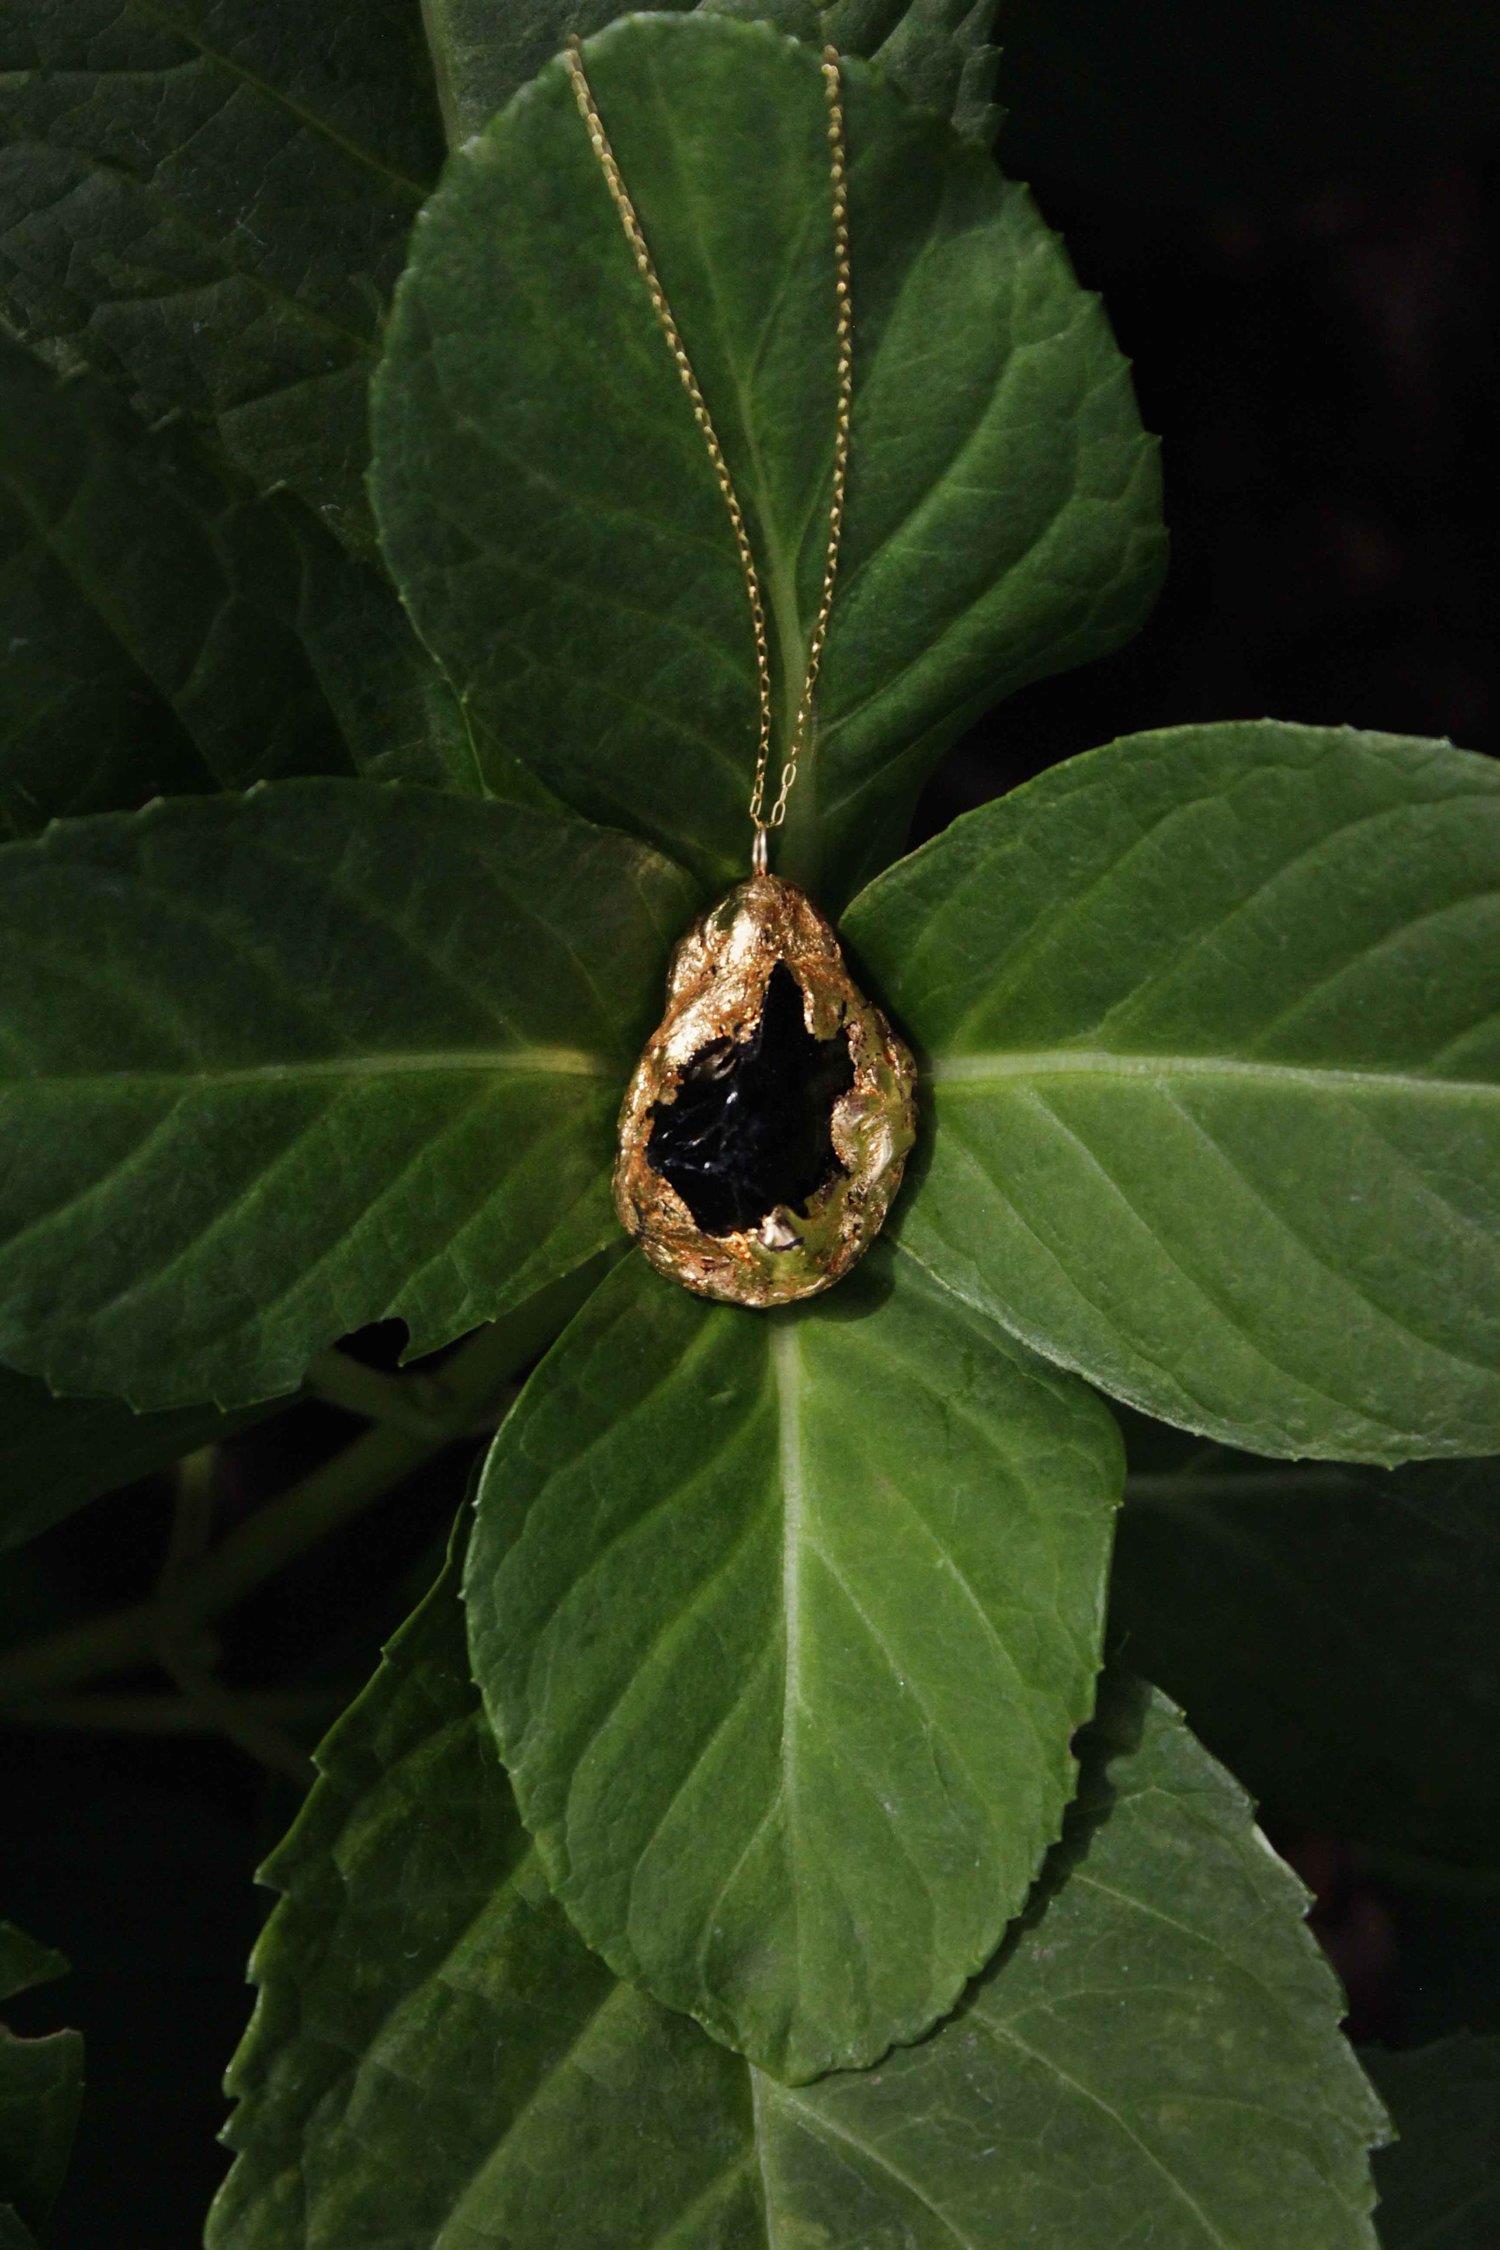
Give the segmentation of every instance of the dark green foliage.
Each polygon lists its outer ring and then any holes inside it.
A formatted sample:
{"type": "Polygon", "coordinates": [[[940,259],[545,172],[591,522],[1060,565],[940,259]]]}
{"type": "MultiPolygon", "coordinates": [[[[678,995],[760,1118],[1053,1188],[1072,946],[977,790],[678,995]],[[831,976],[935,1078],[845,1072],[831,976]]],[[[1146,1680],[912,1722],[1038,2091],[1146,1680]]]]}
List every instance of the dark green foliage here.
{"type": "Polygon", "coordinates": [[[384,299],[399,272],[410,226],[442,160],[441,132],[416,7],[402,0],[10,0],[0,27],[0,294],[27,339],[115,378],[154,416],[183,409],[208,426],[261,490],[288,483],[348,538],[369,541],[361,484],[365,458],[365,398],[384,299]]]}
{"type": "Polygon", "coordinates": [[[1111,1593],[1111,1627],[1120,1644],[1192,1711],[1197,1728],[1279,1817],[1321,1826],[1396,1856],[1480,1875],[1500,1871],[1500,1776],[1492,1750],[1500,1724],[1500,1652],[1494,1627],[1500,1600],[1500,1524],[1494,1459],[1383,1470],[1271,1463],[1146,1428],[1120,1528],[1111,1593]]]}
{"type": "MultiPolygon", "coordinates": [[[[82,2042],[77,2032],[61,2031],[43,2037],[21,2038],[0,2024],[0,2250],[30,2250],[35,2232],[43,2227],[65,2173],[82,2094],[82,2042]]],[[[66,1962],[13,1927],[0,1922],[0,2002],[66,1973],[66,1962]]]]}
{"type": "MultiPolygon", "coordinates": [[[[312,1549],[394,1492],[383,1617],[486,1439],[461,1608],[457,1555],[319,1753],[320,1778],[279,1854],[213,2250],[1020,2250],[1368,2250],[1381,2108],[1336,2029],[1342,2000],[1246,1799],[1161,1695],[1101,1666],[1107,1631],[1286,1812],[1472,1882],[1495,1874],[1492,1492],[1446,1457],[1500,1448],[1495,768],[1439,742],[1265,723],[1136,735],[1044,774],[897,863],[920,791],[971,716],[1031,680],[1115,648],[1147,614],[1164,560],[1157,461],[1109,327],[1025,193],[995,169],[988,0],[716,0],[624,21],[591,0],[7,0],[0,30],[0,1356],[1,1543],[187,1454],[119,1603],[87,1571],[87,1523],[8,1563],[11,1608],[57,1628],[0,1654],[0,1720],[222,1732],[281,1777],[305,1778],[306,1722],[357,1629],[317,1594],[296,1687],[282,1692],[237,1609],[312,1549]],[[746,863],[755,702],[745,595],[719,492],[554,51],[574,28],[743,498],[766,589],[784,753],[823,574],[835,363],[821,39],[843,48],[854,253],[855,431],[842,569],[811,744],[776,864],[813,887],[919,1056],[919,1144],[889,1238],[835,1294],[768,1316],[702,1303],[625,1256],[608,1189],[616,1116],[684,924],[746,863]],[[1122,1450],[1103,1392],[1207,1438],[1144,1437],[1106,1616],[1122,1450]],[[311,1407],[225,1450],[267,1399],[329,1400],[309,1461],[264,1468],[311,1407]]],[[[1385,2162],[1389,2250],[1485,2240],[1492,2173],[1493,2058],[1478,2044],[1374,2064],[1408,2136],[1385,2162]]],[[[79,2095],[76,2039],[0,2040],[0,2247],[28,2246],[60,2178],[79,2095]]],[[[7,1936],[16,1984],[56,1965],[7,1936]]]]}
{"type": "Polygon", "coordinates": [[[1491,2250],[1500,2232],[1500,2038],[1460,2035],[1414,2051],[1390,2053],[1368,2049],[1362,2058],[1389,2108],[1399,2139],[1380,2154],[1377,2166],[1381,2250],[1491,2250]]]}

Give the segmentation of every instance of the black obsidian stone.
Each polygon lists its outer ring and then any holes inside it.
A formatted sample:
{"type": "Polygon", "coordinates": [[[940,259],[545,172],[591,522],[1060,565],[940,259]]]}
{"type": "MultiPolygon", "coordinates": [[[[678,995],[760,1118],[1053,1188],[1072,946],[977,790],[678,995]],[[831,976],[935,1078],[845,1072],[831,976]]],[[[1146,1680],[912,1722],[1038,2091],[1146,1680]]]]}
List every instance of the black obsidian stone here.
{"type": "Polygon", "coordinates": [[[830,1131],[834,1106],[853,1084],[853,1065],[845,1033],[820,1041],[805,1028],[802,988],[782,961],[771,972],[760,1020],[743,1040],[719,1040],[699,1051],[685,1070],[675,1100],[654,1105],[646,1159],[675,1189],[704,1233],[724,1235],[755,1226],[778,1204],[799,1212],[839,1166],[830,1131]]]}

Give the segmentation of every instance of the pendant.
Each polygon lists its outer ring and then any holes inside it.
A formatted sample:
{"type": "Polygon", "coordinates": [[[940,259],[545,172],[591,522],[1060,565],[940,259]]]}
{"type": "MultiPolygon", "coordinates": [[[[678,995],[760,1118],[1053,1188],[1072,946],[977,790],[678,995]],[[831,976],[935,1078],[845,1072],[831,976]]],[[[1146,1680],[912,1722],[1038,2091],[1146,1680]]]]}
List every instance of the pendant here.
{"type": "Polygon", "coordinates": [[[679,942],[669,975],[667,1012],[640,1059],[622,1107],[614,1184],[617,1212],[654,1267],[697,1294],[748,1307],[785,1305],[833,1285],[859,1260],[883,1224],[915,1135],[915,1065],[883,1015],[853,984],[832,927],[798,888],[762,871],[727,894],[679,942]]]}

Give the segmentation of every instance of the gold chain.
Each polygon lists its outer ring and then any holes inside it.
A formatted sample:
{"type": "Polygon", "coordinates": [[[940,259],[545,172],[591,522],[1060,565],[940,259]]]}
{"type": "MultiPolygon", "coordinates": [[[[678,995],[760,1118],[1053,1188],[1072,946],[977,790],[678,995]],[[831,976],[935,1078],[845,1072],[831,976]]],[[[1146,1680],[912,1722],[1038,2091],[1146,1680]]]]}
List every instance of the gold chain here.
{"type": "Polygon", "coordinates": [[[597,107],[584,67],[577,37],[564,50],[575,98],[626,238],[687,395],[729,517],[745,583],[756,663],[759,707],[759,740],[749,812],[756,831],[754,864],[759,871],[766,866],[768,832],[782,824],[812,728],[813,705],[833,604],[843,527],[853,405],[852,294],[844,117],[840,60],[833,46],[823,49],[822,68],[827,108],[835,276],[836,398],[832,484],[827,545],[819,605],[808,644],[803,683],[777,793],[768,813],[765,806],[774,724],[774,695],[767,623],[760,578],[742,507],[717,433],[597,107]]]}

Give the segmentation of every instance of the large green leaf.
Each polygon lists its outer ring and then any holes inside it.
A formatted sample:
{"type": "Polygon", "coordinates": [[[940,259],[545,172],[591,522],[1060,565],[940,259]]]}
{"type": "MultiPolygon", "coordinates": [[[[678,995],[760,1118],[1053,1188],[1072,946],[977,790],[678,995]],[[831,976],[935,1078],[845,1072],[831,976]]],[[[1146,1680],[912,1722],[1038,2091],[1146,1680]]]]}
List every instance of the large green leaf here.
{"type": "Polygon", "coordinates": [[[840,2064],[865,2063],[927,2028],[990,1954],[1058,1832],[1074,1776],[1069,1737],[1091,1708],[1121,1446],[1105,1408],[936,1288],[912,1263],[876,1254],[830,1298],[800,1312],[753,1316],[693,1299],[633,1259],[606,1283],[543,1365],[498,1439],[483,1478],[467,1588],[474,1662],[522,1806],[565,1906],[607,1960],[780,2075],[799,2080],[840,2064]]]}
{"type": "MultiPolygon", "coordinates": [[[[746,600],[725,511],[701,440],[558,62],[453,160],[425,215],[399,292],[375,394],[375,501],[387,556],[420,628],[483,724],[578,809],[659,842],[715,883],[744,865],[756,702],[746,600]]],[[[780,864],[831,904],[898,847],[919,785],[968,713],[1024,681],[1112,647],[1141,621],[1162,560],[1156,463],[1106,322],[1021,190],[1002,182],[985,156],[854,64],[847,69],[856,329],[853,457],[840,590],[822,674],[819,740],[794,797],[780,864]]],[[[765,27],[697,16],[626,20],[589,43],[588,69],[731,464],[763,571],[784,712],[795,702],[823,567],[835,392],[825,104],[816,54],[765,27]]]]}
{"type": "Polygon", "coordinates": [[[1190,728],[1127,739],[1058,768],[962,821],[873,886],[848,916],[848,934],[926,1056],[931,1168],[904,1204],[903,1241],[933,1272],[1036,1348],[1154,1415],[1259,1451],[1382,1460],[1500,1448],[1500,1104],[1497,994],[1500,767],[1440,744],[1266,723],[1190,728]]]}
{"type": "Polygon", "coordinates": [[[352,770],[355,762],[303,644],[299,619],[307,556],[360,593],[376,574],[352,563],[309,521],[301,538],[293,509],[254,498],[216,467],[186,427],[148,432],[108,387],[91,378],[61,382],[27,353],[0,338],[0,617],[8,659],[0,680],[0,817],[11,832],[27,832],[54,815],[138,805],[154,794],[230,786],[287,773],[352,770]]]}
{"type": "MultiPolygon", "coordinates": [[[[43,2037],[20,2038],[0,2024],[0,2245],[5,2250],[23,2250],[43,2225],[64,2177],[82,2095],[82,2038],[76,2031],[59,2031],[43,2037]]],[[[8,1924],[0,1923],[0,2003],[65,1973],[67,1962],[8,1924]]]]}
{"type": "Polygon", "coordinates": [[[379,1675],[318,1755],[323,1777],[267,1874],[283,1894],[255,1955],[257,2014],[230,2078],[240,2103],[228,2135],[240,2154],[209,2223],[210,2250],[333,2250],[378,2240],[386,2250],[811,2250],[1090,2249],[1148,2239],[1155,2250],[1369,2250],[1367,2143],[1381,2134],[1380,2113],[1334,2030],[1338,1994],[1299,1920],[1301,1893],[1252,1828],[1244,1799],[1160,1700],[1120,1687],[1085,1742],[1085,1794],[1035,1904],[999,1958],[940,2032],[875,2069],[790,2092],[612,1975],[575,1937],[526,1842],[468,1677],[451,1574],[398,1637],[379,1675]]]}
{"type": "MultiPolygon", "coordinates": [[[[998,51],[991,42],[997,0],[666,0],[654,13],[686,12],[696,4],[703,12],[772,22],[778,29],[820,46],[830,41],[844,54],[870,58],[902,93],[950,117],[958,130],[979,141],[992,139],[997,117],[992,98],[998,51]]],[[[455,145],[473,134],[558,52],[570,35],[590,36],[624,12],[617,0],[424,0],[424,13],[450,139],[455,145]]]]}
{"type": "Polygon", "coordinates": [[[286,482],[356,537],[365,521],[366,391],[384,300],[399,271],[411,223],[441,159],[441,131],[416,0],[66,0],[6,0],[0,41],[0,300],[27,336],[115,375],[155,414],[182,407],[209,421],[262,489],[286,482]]]}
{"type": "Polygon", "coordinates": [[[496,1315],[615,1239],[607,1174],[619,1093],[654,1011],[667,944],[691,903],[685,877],[629,841],[531,811],[362,782],[308,781],[269,786],[243,801],[185,800],[64,825],[0,851],[0,1126],[12,1155],[0,1195],[0,1354],[63,1391],[106,1390],[140,1407],[263,1399],[295,1385],[314,1349],[367,1320],[401,1315],[419,1352],[496,1315]]]}
{"type": "Polygon", "coordinates": [[[1493,2250],[1500,2233],[1500,2038],[1460,2035],[1408,2052],[1367,2049],[1361,2057],[1391,2113],[1399,2138],[1377,2158],[1381,2250],[1493,2250]]]}
{"type": "Polygon", "coordinates": [[[1494,1626],[1500,1611],[1500,1463],[1427,1463],[1396,1471],[1273,1464],[1180,1438],[1169,1457],[1131,1476],[1116,1552],[1109,1617],[1120,1646],[1191,1711],[1199,1733],[1280,1817],[1332,1828],[1349,1839],[1450,1865],[1500,1872],[1500,1659],[1494,1626]]]}
{"type": "Polygon", "coordinates": [[[204,1408],[140,1417],[118,1402],[107,1400],[57,1400],[41,1385],[0,1367],[0,1551],[35,1536],[87,1501],[122,1487],[239,1428],[241,1421],[204,1408]]]}

